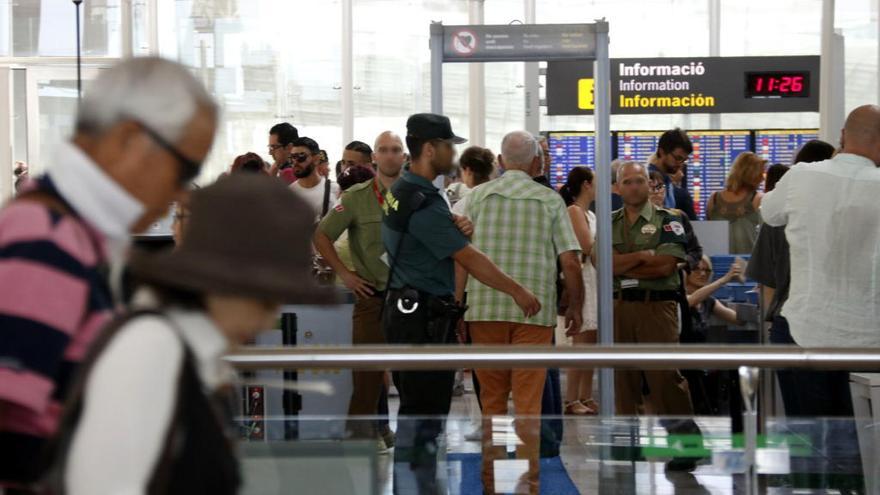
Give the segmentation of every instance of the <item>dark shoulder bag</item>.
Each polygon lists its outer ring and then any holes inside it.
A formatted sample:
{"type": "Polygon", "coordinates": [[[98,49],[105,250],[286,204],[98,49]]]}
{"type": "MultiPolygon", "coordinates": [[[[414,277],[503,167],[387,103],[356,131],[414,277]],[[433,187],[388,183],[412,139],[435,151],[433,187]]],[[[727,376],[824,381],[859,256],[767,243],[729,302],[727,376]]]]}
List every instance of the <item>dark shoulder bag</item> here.
{"type": "MultiPolygon", "coordinates": [[[[332,285],[335,280],[335,273],[333,269],[316,250],[313,253],[312,268],[312,272],[315,279],[322,285],[332,285]]],[[[321,217],[323,219],[329,211],[331,187],[331,181],[325,178],[325,183],[321,217]]]]}

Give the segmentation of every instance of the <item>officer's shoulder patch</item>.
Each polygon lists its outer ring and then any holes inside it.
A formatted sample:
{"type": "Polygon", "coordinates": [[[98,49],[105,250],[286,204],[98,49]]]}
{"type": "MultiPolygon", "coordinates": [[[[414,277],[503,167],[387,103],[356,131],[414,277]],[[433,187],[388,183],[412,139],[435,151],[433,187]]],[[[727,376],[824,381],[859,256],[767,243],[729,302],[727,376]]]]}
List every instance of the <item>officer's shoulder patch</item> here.
{"type": "Polygon", "coordinates": [[[686,234],[682,223],[676,220],[671,220],[663,226],[664,231],[673,233],[680,236],[686,234]]]}
{"type": "Polygon", "coordinates": [[[342,212],[345,211],[345,208],[343,204],[341,202],[334,207],[334,210],[338,212],[342,212]]]}

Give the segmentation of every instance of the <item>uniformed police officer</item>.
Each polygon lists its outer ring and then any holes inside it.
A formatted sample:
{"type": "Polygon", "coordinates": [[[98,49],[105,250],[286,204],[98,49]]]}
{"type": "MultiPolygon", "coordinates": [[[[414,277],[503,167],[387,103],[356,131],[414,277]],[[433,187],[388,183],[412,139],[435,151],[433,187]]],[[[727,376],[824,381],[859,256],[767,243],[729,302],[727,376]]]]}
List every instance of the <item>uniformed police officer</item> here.
{"type": "MultiPolygon", "coordinates": [[[[656,207],[649,200],[650,193],[648,172],[644,165],[627,161],[618,169],[618,184],[625,207],[613,213],[612,217],[615,335],[615,343],[664,344],[678,343],[677,291],[680,283],[677,267],[678,263],[686,260],[686,239],[684,227],[679,216],[671,211],[656,207]]],[[[677,370],[652,370],[640,371],[622,370],[615,373],[617,415],[635,415],[644,410],[639,406],[646,405],[649,412],[661,416],[693,416],[693,410],[689,389],[686,381],[677,370]]],[[[692,421],[665,424],[670,432],[699,434],[699,430],[692,421]]],[[[693,470],[697,460],[684,458],[671,460],[666,468],[674,470],[693,470]]]]}
{"type": "MultiPolygon", "coordinates": [[[[352,345],[385,343],[381,325],[381,313],[389,267],[381,260],[385,252],[381,236],[381,225],[384,213],[386,192],[400,176],[405,157],[402,139],[396,134],[386,130],[375,139],[375,151],[372,157],[377,165],[377,173],[375,179],[352,186],[342,196],[339,202],[319,224],[314,240],[314,246],[348,289],[355,293],[356,300],[353,312],[352,345]],[[333,244],[347,229],[350,252],[354,270],[349,270],[342,261],[333,244]]],[[[348,417],[375,415],[383,383],[383,371],[354,371],[352,394],[348,411],[348,417]]],[[[375,433],[372,421],[354,420],[348,424],[348,430],[353,436],[361,438],[375,438],[375,433]]],[[[389,431],[385,433],[385,443],[389,446],[394,443],[389,431]]]]}
{"type": "MultiPolygon", "coordinates": [[[[464,309],[454,299],[455,282],[454,267],[456,261],[482,283],[510,295],[528,317],[540,311],[540,303],[532,293],[502,272],[482,253],[471,245],[455,224],[447,203],[432,182],[452,169],[455,145],[466,141],[453,133],[448,117],[434,114],[415,114],[408,119],[406,143],[412,158],[411,168],[392,187],[386,198],[387,212],[382,225],[382,238],[389,256],[391,274],[383,311],[383,326],[388,343],[413,344],[431,344],[452,343],[455,339],[454,328],[464,309]]],[[[454,371],[403,371],[395,373],[395,384],[401,396],[395,452],[394,493],[435,494],[442,489],[436,480],[437,438],[442,431],[451,404],[454,371]]]]}

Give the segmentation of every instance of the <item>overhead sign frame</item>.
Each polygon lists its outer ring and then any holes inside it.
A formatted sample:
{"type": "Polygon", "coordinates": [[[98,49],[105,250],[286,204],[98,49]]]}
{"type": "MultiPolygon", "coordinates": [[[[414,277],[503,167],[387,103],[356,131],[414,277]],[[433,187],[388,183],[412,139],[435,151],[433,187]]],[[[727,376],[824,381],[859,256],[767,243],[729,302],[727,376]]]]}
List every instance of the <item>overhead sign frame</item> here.
{"type": "MultiPolygon", "coordinates": [[[[613,291],[611,224],[611,169],[610,96],[609,25],[603,18],[590,24],[565,24],[461,25],[445,26],[438,21],[430,25],[431,73],[431,112],[443,114],[442,72],[444,63],[566,61],[592,61],[594,65],[594,87],[595,91],[594,114],[596,139],[595,144],[595,159],[598,185],[596,202],[597,218],[597,252],[599,261],[597,277],[599,342],[603,344],[613,344],[613,291]]],[[[612,370],[600,370],[601,414],[608,416],[613,415],[614,394],[612,370]]]]}

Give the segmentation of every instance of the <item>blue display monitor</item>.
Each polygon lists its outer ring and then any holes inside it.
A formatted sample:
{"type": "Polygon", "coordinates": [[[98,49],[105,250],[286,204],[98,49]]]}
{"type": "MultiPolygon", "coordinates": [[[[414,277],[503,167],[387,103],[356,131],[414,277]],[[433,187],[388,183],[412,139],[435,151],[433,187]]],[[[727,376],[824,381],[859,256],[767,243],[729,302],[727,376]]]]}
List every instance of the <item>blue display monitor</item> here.
{"type": "Polygon", "coordinates": [[[693,152],[687,163],[687,172],[686,177],[688,190],[694,201],[694,209],[699,220],[706,220],[706,210],[708,199],[713,193],[724,189],[727,176],[734,161],[740,153],[752,150],[752,141],[751,132],[746,130],[707,131],[697,130],[689,130],[688,135],[693,145],[693,152]]]}
{"type": "Polygon", "coordinates": [[[621,131],[617,133],[617,150],[616,158],[621,160],[630,161],[635,161],[641,163],[647,163],[649,159],[656,151],[659,139],[664,131],[621,131]]]}
{"type": "Polygon", "coordinates": [[[782,130],[759,130],[755,131],[755,152],[763,158],[767,160],[769,165],[780,163],[786,165],[791,165],[794,157],[798,150],[807,142],[811,140],[818,139],[818,130],[814,129],[784,129],[782,130]]]}
{"type": "Polygon", "coordinates": [[[571,169],[578,166],[585,166],[595,170],[595,133],[586,131],[554,131],[548,133],[548,143],[552,159],[549,174],[550,183],[556,189],[562,186],[565,182],[571,169]]]}

